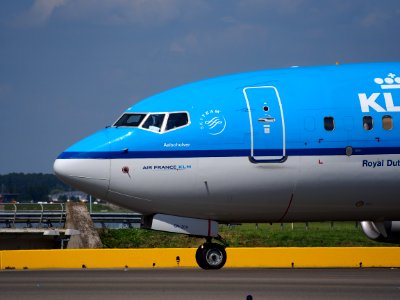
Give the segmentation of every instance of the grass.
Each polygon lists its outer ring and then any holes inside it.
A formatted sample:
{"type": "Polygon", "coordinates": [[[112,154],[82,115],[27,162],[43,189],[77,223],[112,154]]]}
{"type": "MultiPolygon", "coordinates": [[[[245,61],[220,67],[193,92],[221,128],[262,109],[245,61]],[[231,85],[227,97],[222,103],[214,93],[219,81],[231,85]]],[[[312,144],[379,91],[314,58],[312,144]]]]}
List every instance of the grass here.
{"type": "MultiPolygon", "coordinates": [[[[129,213],[133,211],[131,211],[109,203],[98,203],[96,204],[92,204],[92,212],[95,213],[129,213]]],[[[86,205],[89,212],[90,210],[90,203],[86,201],[86,205]]]]}
{"type": "MultiPolygon", "coordinates": [[[[354,222],[336,222],[332,228],[330,222],[322,223],[309,223],[307,229],[305,223],[295,223],[293,230],[290,224],[284,224],[282,228],[280,224],[259,224],[257,228],[255,223],[229,227],[224,225],[220,225],[220,234],[230,247],[331,247],[339,247],[348,246],[352,247],[363,246],[398,246],[393,244],[378,243],[370,240],[365,236],[360,227],[356,227],[354,222]]],[[[175,247],[196,248],[205,241],[204,239],[194,238],[183,235],[139,229],[107,229],[100,232],[100,235],[105,248],[168,248],[175,247]]]]}
{"type": "Polygon", "coordinates": [[[146,230],[142,229],[105,229],[100,231],[100,235],[104,248],[180,248],[197,247],[204,242],[203,239],[192,238],[185,235],[146,230]]]}

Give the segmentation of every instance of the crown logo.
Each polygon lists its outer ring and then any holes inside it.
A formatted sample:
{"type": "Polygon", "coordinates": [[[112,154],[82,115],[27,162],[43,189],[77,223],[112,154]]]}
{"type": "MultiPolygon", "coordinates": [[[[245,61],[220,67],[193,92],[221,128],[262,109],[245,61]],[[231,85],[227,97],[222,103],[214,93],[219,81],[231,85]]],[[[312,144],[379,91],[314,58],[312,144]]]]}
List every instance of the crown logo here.
{"type": "Polygon", "coordinates": [[[384,89],[400,89],[400,77],[397,77],[396,74],[392,73],[389,73],[386,78],[375,78],[374,81],[377,84],[381,85],[381,88],[384,89]]]}

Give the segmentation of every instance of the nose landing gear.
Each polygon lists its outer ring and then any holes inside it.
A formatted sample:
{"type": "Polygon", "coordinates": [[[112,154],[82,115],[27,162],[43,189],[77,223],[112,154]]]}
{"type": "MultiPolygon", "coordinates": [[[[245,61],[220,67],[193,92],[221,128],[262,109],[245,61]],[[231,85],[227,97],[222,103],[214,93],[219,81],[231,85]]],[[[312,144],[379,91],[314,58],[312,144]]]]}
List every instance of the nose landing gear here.
{"type": "Polygon", "coordinates": [[[227,255],[225,250],[225,246],[217,243],[212,243],[210,238],[207,238],[207,241],[198,248],[196,252],[196,261],[199,266],[203,269],[207,270],[214,269],[219,269],[223,267],[226,263],[227,255]]]}

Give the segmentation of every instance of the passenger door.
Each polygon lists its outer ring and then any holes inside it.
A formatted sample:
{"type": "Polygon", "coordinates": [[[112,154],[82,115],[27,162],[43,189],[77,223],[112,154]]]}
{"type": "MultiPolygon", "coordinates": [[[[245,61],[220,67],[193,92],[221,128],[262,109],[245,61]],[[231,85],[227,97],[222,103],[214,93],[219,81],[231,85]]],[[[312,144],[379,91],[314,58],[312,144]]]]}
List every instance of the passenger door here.
{"type": "Polygon", "coordinates": [[[251,153],[250,160],[254,163],[261,163],[282,162],[286,161],[285,137],[285,127],[283,111],[281,101],[277,89],[272,86],[258,86],[256,87],[247,87],[243,89],[244,96],[246,101],[249,113],[251,133],[251,153]]]}

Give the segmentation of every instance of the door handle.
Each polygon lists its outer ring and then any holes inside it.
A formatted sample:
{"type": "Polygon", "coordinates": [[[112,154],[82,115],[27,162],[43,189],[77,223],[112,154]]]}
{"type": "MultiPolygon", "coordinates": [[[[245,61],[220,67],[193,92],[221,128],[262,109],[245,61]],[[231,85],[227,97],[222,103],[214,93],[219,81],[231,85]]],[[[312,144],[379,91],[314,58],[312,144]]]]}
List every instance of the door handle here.
{"type": "Polygon", "coordinates": [[[275,122],[276,120],[275,118],[271,117],[267,117],[263,118],[259,118],[258,121],[259,122],[275,122]]]}

